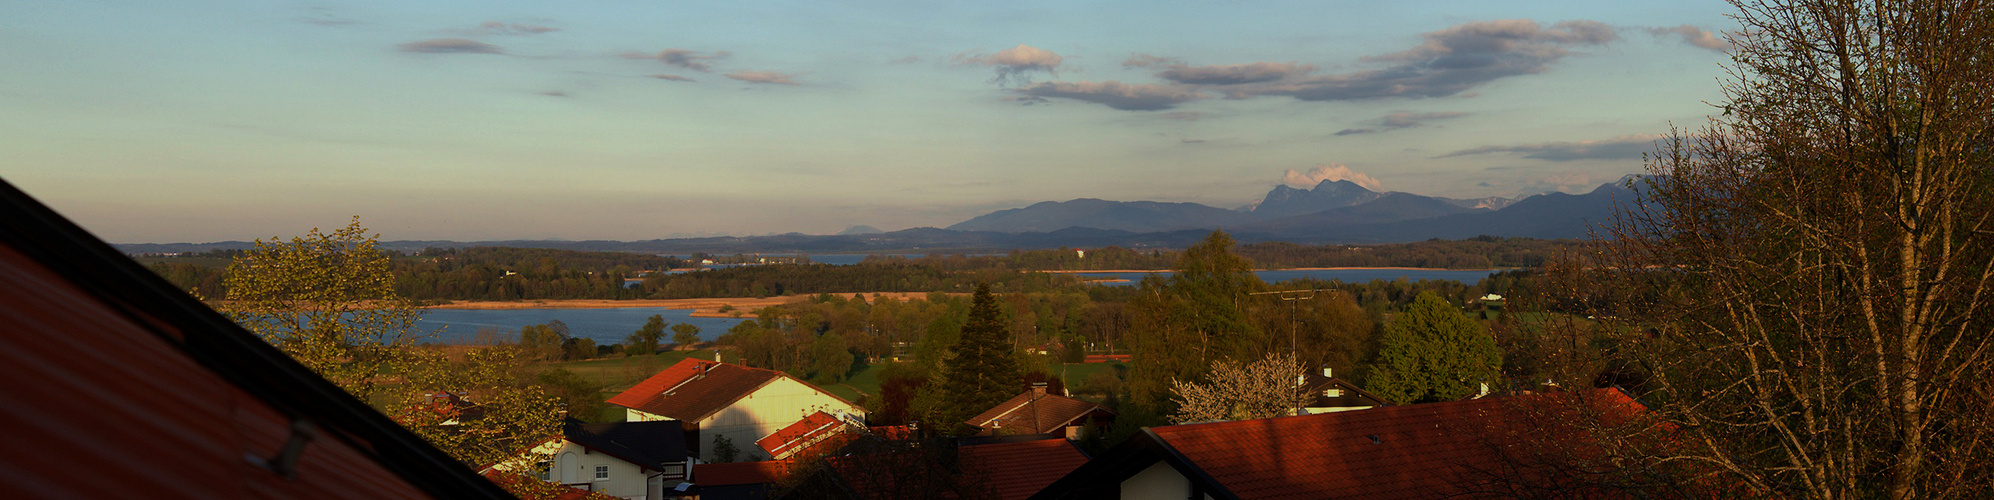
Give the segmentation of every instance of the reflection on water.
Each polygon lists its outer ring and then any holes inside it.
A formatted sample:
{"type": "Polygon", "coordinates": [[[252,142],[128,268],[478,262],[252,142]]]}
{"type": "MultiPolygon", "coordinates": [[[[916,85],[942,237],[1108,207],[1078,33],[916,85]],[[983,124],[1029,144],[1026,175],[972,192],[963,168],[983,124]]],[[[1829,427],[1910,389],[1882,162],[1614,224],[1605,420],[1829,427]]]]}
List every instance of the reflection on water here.
{"type": "Polygon", "coordinates": [[[515,338],[522,327],[558,320],[566,324],[574,337],[593,339],[599,345],[619,343],[644,325],[650,315],[661,315],[668,323],[689,323],[701,327],[700,337],[704,340],[712,340],[743,320],[728,318],[691,318],[692,310],[649,307],[602,309],[531,309],[497,310],[425,309],[417,327],[423,331],[436,333],[438,342],[459,343],[473,339],[479,329],[486,327],[499,329],[515,338]]]}

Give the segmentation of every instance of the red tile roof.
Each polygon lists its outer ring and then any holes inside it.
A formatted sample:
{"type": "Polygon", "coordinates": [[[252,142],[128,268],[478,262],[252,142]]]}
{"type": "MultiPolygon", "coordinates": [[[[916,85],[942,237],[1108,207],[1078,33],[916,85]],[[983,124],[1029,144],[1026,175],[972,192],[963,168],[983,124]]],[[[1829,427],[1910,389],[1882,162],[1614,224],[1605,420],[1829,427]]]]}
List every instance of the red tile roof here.
{"type": "Polygon", "coordinates": [[[1086,416],[1091,412],[1099,411],[1112,414],[1113,412],[1097,404],[1051,394],[1036,394],[1032,391],[1027,391],[972,418],[966,422],[971,425],[1009,434],[1037,434],[1053,432],[1086,416]]]}
{"type": "Polygon", "coordinates": [[[739,400],[778,378],[786,376],[780,372],[694,358],[687,358],[607,400],[610,403],[685,422],[698,422],[739,400]]]}
{"type": "Polygon", "coordinates": [[[989,488],[996,498],[1005,500],[1026,498],[1086,463],[1089,458],[1067,439],[1054,438],[1033,441],[966,446],[959,448],[959,455],[969,480],[989,488]]]}
{"type": "Polygon", "coordinates": [[[725,486],[772,483],[779,481],[789,473],[789,463],[780,461],[700,464],[694,466],[693,483],[702,486],[725,486]]]}
{"type": "Polygon", "coordinates": [[[840,439],[855,430],[853,426],[823,411],[818,411],[757,441],[757,445],[768,451],[775,460],[784,460],[812,449],[829,448],[821,451],[827,451],[843,444],[847,439],[840,439]]]}
{"type": "MultiPolygon", "coordinates": [[[[1151,433],[1173,451],[1238,498],[1348,498],[1379,499],[1426,498],[1478,464],[1496,463],[1495,449],[1482,439],[1482,430],[1519,416],[1514,404],[1553,395],[1539,395],[1385,407],[1341,413],[1150,428],[1151,433]]],[[[1642,411],[1640,405],[1614,388],[1581,393],[1588,404],[1608,414],[1628,415],[1642,411]]]]}

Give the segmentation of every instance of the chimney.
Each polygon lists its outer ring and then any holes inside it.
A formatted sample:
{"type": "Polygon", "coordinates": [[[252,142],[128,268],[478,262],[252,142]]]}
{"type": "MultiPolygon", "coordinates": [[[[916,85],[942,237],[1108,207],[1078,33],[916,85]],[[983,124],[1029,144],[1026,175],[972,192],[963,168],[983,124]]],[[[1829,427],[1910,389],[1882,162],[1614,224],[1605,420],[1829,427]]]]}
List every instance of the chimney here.
{"type": "Polygon", "coordinates": [[[714,362],[718,363],[724,362],[721,358],[721,351],[717,349],[714,352],[714,362]]]}
{"type": "Polygon", "coordinates": [[[1034,398],[1042,397],[1046,395],[1047,389],[1047,382],[1033,382],[1031,385],[1031,391],[1034,398]]]}
{"type": "Polygon", "coordinates": [[[1325,366],[1322,371],[1323,376],[1326,378],[1333,378],[1333,369],[1325,366]]]}

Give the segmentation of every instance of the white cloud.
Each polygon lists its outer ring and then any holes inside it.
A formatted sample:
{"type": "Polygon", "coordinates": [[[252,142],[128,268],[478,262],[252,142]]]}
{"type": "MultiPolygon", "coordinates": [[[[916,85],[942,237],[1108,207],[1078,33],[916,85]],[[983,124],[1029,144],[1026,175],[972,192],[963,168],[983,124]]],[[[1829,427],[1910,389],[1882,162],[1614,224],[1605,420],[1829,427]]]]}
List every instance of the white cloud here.
{"type": "Polygon", "coordinates": [[[993,81],[1003,84],[1021,84],[1030,82],[1030,73],[1041,72],[1057,75],[1057,70],[1063,62],[1063,57],[1051,51],[1023,44],[991,54],[972,54],[967,52],[957,55],[952,59],[959,64],[979,65],[995,67],[997,74],[993,81]]]}
{"type": "Polygon", "coordinates": [[[1298,188],[1304,189],[1311,188],[1325,181],[1349,181],[1370,190],[1377,191],[1383,191],[1382,184],[1377,180],[1367,174],[1355,171],[1340,163],[1329,163],[1316,166],[1305,173],[1292,169],[1286,170],[1282,183],[1298,188]]]}

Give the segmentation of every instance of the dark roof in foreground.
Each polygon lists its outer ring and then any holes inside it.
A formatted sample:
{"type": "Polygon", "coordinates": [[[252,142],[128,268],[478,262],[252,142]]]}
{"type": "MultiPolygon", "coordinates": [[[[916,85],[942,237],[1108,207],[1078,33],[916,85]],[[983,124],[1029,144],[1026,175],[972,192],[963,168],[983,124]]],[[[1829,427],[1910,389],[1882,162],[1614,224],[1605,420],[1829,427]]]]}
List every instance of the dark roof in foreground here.
{"type": "Polygon", "coordinates": [[[1538,408],[1562,408],[1569,403],[1618,420],[1645,411],[1639,404],[1615,388],[1590,391],[1396,406],[1302,416],[1157,427],[1149,428],[1048,487],[1037,498],[1085,498],[1106,493],[1124,480],[1158,462],[1165,462],[1215,498],[1310,498],[1419,499],[1442,495],[1480,469],[1495,465],[1498,459],[1490,439],[1511,439],[1504,431],[1527,413],[1523,405],[1548,404],[1538,408]]]}
{"type": "Polygon", "coordinates": [[[605,453],[621,460],[655,470],[663,470],[664,464],[687,461],[685,433],[681,423],[675,420],[627,422],[584,423],[572,418],[564,420],[563,434],[566,439],[589,449],[605,453]]]}
{"type": "Polygon", "coordinates": [[[510,498],[509,494],[234,323],[5,182],[0,182],[0,291],[0,322],[6,346],[0,353],[10,381],[0,393],[0,451],[0,498],[111,498],[135,496],[193,498],[510,498]]]}
{"type": "Polygon", "coordinates": [[[1070,441],[1059,437],[1049,437],[1041,440],[964,446],[959,449],[960,458],[971,479],[989,488],[996,498],[1007,500],[1026,498],[1086,463],[1089,458],[1070,441]]]}

